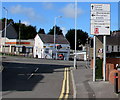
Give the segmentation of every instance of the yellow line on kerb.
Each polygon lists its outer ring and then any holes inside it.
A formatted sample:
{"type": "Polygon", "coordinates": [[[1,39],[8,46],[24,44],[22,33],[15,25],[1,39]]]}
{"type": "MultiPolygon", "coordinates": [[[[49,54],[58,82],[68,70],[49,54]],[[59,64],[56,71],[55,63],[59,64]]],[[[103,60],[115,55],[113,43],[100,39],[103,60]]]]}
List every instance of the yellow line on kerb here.
{"type": "Polygon", "coordinates": [[[60,100],[64,98],[65,98],[65,100],[68,98],[69,94],[69,68],[65,68],[64,73],[64,77],[63,81],[61,95],[60,93],[59,100],[60,100]]]}

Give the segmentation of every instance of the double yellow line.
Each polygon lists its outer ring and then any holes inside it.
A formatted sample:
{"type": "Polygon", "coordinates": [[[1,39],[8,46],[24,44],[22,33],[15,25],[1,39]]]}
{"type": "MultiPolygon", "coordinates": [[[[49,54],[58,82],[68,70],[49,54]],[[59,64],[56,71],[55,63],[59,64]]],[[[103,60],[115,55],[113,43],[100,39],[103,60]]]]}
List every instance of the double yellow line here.
{"type": "Polygon", "coordinates": [[[65,68],[64,73],[64,77],[62,86],[62,90],[60,96],[59,95],[59,100],[64,99],[62,98],[68,99],[69,93],[70,92],[69,85],[69,68],[65,68]]]}

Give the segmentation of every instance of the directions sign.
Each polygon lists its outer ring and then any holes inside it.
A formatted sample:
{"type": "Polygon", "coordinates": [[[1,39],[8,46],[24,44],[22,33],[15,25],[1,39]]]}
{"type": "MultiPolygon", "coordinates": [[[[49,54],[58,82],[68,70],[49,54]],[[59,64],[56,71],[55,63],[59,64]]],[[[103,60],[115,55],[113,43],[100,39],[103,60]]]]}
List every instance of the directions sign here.
{"type": "Polygon", "coordinates": [[[110,35],[110,4],[91,4],[91,34],[94,35],[110,35]]]}

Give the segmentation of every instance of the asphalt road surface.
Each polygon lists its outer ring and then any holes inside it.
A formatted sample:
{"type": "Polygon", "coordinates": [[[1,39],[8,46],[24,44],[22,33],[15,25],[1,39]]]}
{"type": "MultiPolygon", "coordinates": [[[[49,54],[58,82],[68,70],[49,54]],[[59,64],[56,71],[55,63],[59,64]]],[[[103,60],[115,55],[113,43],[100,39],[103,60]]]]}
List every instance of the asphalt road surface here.
{"type": "Polygon", "coordinates": [[[2,98],[42,98],[72,98],[72,91],[71,80],[69,70],[70,72],[70,67],[73,66],[73,61],[52,60],[39,59],[29,58],[18,57],[7,56],[5,56],[7,57],[3,57],[2,62],[3,67],[4,65],[4,69],[2,73],[2,98]]]}

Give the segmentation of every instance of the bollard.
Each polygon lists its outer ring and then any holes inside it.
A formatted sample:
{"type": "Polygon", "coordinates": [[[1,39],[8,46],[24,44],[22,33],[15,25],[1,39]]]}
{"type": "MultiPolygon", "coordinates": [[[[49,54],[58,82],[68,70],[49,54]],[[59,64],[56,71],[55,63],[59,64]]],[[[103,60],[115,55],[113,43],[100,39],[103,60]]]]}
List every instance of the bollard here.
{"type": "Polygon", "coordinates": [[[118,93],[118,73],[114,73],[114,92],[117,93],[118,93]]]}

